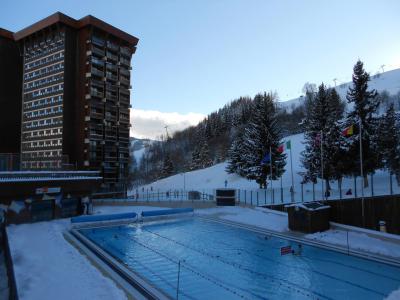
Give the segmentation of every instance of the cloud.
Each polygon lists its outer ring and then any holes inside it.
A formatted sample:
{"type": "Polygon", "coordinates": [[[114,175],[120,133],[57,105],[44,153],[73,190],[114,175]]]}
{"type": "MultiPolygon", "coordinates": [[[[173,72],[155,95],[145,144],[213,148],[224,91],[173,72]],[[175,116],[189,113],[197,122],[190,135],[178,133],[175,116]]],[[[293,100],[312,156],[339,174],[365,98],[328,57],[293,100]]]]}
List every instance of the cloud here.
{"type": "Polygon", "coordinates": [[[139,138],[147,138],[154,139],[159,138],[163,133],[165,136],[165,126],[168,125],[168,132],[171,134],[176,131],[182,130],[190,126],[197,125],[200,121],[204,119],[205,115],[197,113],[193,113],[181,114],[176,112],[168,113],[158,111],[148,110],[132,109],[130,115],[131,122],[132,126],[130,135],[139,138]]]}

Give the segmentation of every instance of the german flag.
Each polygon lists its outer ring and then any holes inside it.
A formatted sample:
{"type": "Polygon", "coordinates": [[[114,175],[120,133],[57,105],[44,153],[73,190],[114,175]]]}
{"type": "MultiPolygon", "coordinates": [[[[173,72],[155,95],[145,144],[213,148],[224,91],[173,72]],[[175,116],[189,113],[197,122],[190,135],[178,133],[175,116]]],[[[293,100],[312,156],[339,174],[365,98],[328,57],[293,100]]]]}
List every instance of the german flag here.
{"type": "Polygon", "coordinates": [[[346,128],[342,131],[342,135],[346,137],[352,136],[354,132],[353,128],[354,126],[355,125],[350,125],[350,126],[346,128]]]}

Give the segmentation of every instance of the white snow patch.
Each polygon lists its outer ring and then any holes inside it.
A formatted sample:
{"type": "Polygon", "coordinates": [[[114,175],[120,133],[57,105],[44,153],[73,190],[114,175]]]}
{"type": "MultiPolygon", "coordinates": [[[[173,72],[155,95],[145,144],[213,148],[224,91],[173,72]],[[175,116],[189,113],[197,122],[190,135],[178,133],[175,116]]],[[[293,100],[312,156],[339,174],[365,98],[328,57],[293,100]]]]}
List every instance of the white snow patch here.
{"type": "Polygon", "coordinates": [[[25,205],[23,201],[12,201],[12,202],[8,208],[9,210],[13,211],[18,214],[21,213],[19,212],[25,208],[25,205]]]}
{"type": "Polygon", "coordinates": [[[348,235],[349,247],[353,250],[359,250],[391,257],[400,257],[400,244],[393,243],[376,238],[370,236],[364,233],[362,233],[351,231],[348,232],[343,230],[327,230],[329,231],[305,235],[305,238],[329,243],[342,246],[347,247],[347,233],[348,235]]]}

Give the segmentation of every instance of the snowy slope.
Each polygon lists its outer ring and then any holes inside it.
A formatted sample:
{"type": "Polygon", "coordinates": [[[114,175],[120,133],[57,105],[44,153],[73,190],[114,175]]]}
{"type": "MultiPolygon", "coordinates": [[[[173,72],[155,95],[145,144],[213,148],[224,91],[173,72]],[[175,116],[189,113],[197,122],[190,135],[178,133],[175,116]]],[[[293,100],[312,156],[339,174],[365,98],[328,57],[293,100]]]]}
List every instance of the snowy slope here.
{"type": "MultiPolygon", "coordinates": [[[[400,69],[397,69],[389,71],[377,75],[371,76],[371,80],[368,86],[372,89],[376,89],[379,92],[385,90],[391,95],[395,95],[400,92],[400,69]]],[[[345,100],[348,89],[352,84],[352,82],[346,82],[348,83],[341,84],[336,87],[336,90],[342,99],[345,100]]],[[[302,97],[289,100],[280,102],[280,105],[283,107],[289,108],[293,105],[297,105],[302,102],[302,97]]],[[[317,83],[317,87],[318,85],[321,83],[317,83]]]]}
{"type": "Polygon", "coordinates": [[[146,148],[155,141],[148,139],[139,139],[132,137],[130,141],[130,150],[131,154],[135,159],[137,162],[138,164],[142,158],[146,148]]]}
{"type": "MultiPolygon", "coordinates": [[[[255,181],[250,181],[235,174],[229,174],[224,171],[228,163],[224,162],[208,168],[179,174],[160,180],[143,187],[145,189],[161,190],[160,191],[173,189],[180,190],[190,190],[209,191],[218,188],[224,187],[225,179],[229,188],[252,190],[260,193],[260,201],[269,200],[271,195],[269,190],[259,190],[255,181]]],[[[298,172],[304,171],[301,165],[301,153],[304,149],[303,138],[303,134],[288,136],[285,140],[291,140],[292,146],[293,172],[296,201],[301,201],[301,183],[302,179],[298,172]]],[[[389,194],[389,176],[387,172],[378,170],[374,177],[374,195],[389,194]]],[[[286,170],[282,178],[283,196],[285,202],[289,202],[291,198],[290,195],[291,177],[290,166],[290,152],[287,151],[288,156],[286,170]]],[[[311,183],[303,185],[303,200],[313,201],[313,187],[311,183]]],[[[343,198],[346,191],[351,188],[354,194],[354,181],[353,178],[345,178],[342,184],[343,198]]],[[[281,197],[280,180],[274,180],[273,185],[275,199],[280,201],[281,197]]],[[[332,198],[339,198],[339,192],[337,182],[331,182],[332,194],[332,198]]],[[[314,186],[316,199],[321,199],[321,181],[317,181],[319,182],[314,186]]],[[[393,178],[394,193],[400,193],[400,189],[393,178]]],[[[358,178],[357,187],[358,196],[361,194],[361,180],[358,178]]],[[[364,191],[366,196],[371,195],[371,189],[369,188],[364,191]]],[[[350,198],[355,194],[346,196],[350,198]]]]}

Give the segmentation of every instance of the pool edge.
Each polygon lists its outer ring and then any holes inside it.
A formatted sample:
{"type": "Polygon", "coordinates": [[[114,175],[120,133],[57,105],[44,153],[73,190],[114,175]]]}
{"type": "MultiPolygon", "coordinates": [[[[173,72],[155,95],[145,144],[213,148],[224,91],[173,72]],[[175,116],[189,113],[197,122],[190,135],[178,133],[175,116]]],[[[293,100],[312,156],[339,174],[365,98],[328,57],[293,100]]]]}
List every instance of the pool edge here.
{"type": "Polygon", "coordinates": [[[101,269],[100,272],[104,272],[119,286],[134,299],[171,299],[166,295],[136,273],[124,266],[119,262],[80,233],[75,229],[71,229],[63,233],[66,240],[75,246],[87,256],[89,260],[91,260],[95,262],[97,268],[101,269]]]}

